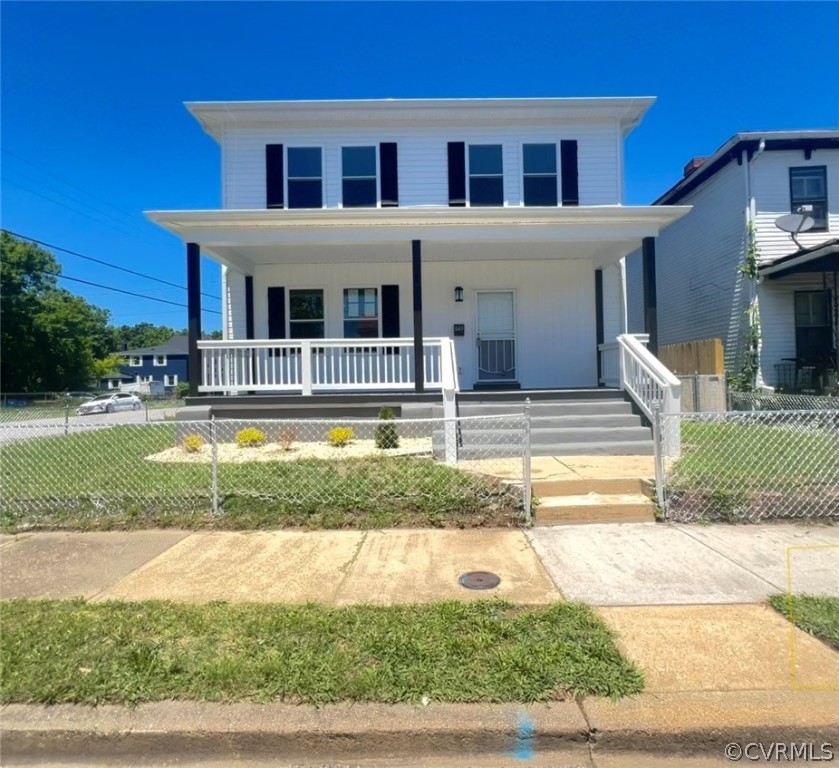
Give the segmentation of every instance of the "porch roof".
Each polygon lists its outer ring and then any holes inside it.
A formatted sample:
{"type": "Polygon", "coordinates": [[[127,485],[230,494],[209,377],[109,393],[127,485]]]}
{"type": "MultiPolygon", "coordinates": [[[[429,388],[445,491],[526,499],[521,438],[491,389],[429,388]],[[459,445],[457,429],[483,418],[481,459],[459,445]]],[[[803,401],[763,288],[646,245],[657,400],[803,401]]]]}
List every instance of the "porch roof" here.
{"type": "Polygon", "coordinates": [[[758,267],[758,275],[774,279],[780,278],[792,274],[839,271],[839,239],[832,239],[814,246],[777,258],[758,267]]]}
{"type": "Polygon", "coordinates": [[[613,263],[638,247],[642,238],[658,236],[660,230],[689,212],[692,206],[577,206],[550,208],[453,208],[437,207],[415,208],[283,210],[244,210],[146,211],[148,218],[184,241],[199,244],[203,253],[229,266],[247,270],[264,258],[266,249],[275,250],[277,246],[348,244],[406,243],[411,241],[473,243],[567,243],[575,258],[590,257],[605,263],[613,263]]]}

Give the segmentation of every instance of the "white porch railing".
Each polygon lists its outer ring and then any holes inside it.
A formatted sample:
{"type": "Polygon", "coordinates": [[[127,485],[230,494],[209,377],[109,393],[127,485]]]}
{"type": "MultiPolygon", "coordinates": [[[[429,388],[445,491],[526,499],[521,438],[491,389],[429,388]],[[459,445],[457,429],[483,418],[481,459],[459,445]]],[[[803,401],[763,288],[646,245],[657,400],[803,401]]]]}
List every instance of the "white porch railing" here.
{"type": "MultiPolygon", "coordinates": [[[[663,365],[645,346],[648,337],[639,335],[623,334],[616,338],[619,349],[620,379],[620,388],[628,392],[640,409],[651,421],[655,420],[656,410],[662,414],[677,414],[681,412],[681,381],[663,365]]],[[[662,451],[666,457],[677,457],[680,452],[680,436],[677,430],[667,430],[662,443],[662,451]]]]}
{"type": "MultiPolygon", "coordinates": [[[[408,390],[414,388],[414,339],[396,339],[236,340],[216,341],[204,340],[197,342],[201,353],[201,380],[198,388],[200,392],[224,392],[241,391],[264,392],[299,392],[306,395],[315,392],[345,391],[408,390]]],[[[444,389],[443,360],[454,355],[453,343],[447,338],[425,338],[423,347],[424,363],[424,385],[427,390],[444,389]]],[[[456,364],[450,359],[449,364],[456,372],[456,364]]],[[[456,388],[456,380],[447,384],[456,388]]]]}

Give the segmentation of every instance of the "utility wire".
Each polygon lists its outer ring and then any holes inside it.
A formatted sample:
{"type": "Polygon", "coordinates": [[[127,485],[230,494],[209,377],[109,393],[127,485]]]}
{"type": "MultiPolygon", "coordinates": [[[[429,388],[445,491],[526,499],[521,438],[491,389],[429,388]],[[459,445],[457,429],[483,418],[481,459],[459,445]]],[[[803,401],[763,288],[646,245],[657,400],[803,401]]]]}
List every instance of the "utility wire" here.
{"type": "MultiPolygon", "coordinates": [[[[175,288],[182,290],[187,290],[185,286],[180,285],[152,276],[129,269],[103,260],[92,257],[70,250],[30,237],[15,232],[7,229],[3,229],[9,234],[22,239],[65,253],[124,272],[150,280],[175,288]]],[[[202,292],[201,295],[215,300],[221,300],[220,297],[215,296],[202,292]]]]}
{"type": "MultiPolygon", "coordinates": [[[[45,270],[43,274],[51,275],[57,278],[67,280],[113,291],[128,295],[179,307],[188,308],[188,305],[138,293],[93,282],[45,270]]],[[[206,309],[202,309],[203,312],[221,314],[220,310],[206,309]]]]}

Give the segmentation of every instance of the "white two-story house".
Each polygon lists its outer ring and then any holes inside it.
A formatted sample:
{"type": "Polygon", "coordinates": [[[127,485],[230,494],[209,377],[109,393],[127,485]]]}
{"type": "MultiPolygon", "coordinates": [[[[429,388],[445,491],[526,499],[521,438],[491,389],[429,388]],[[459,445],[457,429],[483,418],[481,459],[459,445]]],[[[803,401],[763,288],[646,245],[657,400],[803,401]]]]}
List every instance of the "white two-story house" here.
{"type": "Polygon", "coordinates": [[[683,178],[654,202],[655,206],[691,205],[692,212],[663,231],[656,242],[652,285],[643,278],[643,255],[639,252],[627,258],[629,331],[642,331],[646,329],[644,306],[654,304],[659,346],[717,337],[724,342],[726,371],[736,382],[749,367],[752,342],[758,339],[757,366],[754,385],[794,392],[826,392],[836,388],[839,291],[839,130],[737,133],[707,158],[696,158],[686,165],[683,178]],[[777,225],[789,228],[791,212],[810,219],[795,237],[777,225]],[[754,279],[748,273],[750,237],[757,268],[754,279]]]}
{"type": "Polygon", "coordinates": [[[624,206],[624,141],[655,100],[645,97],[188,103],[187,108],[221,149],[221,209],[151,212],[146,215],[186,243],[188,268],[192,394],[445,390],[454,379],[455,389],[580,389],[619,384],[614,339],[627,328],[622,258],[690,210],[685,206],[624,206]],[[223,272],[223,341],[200,341],[199,253],[220,262],[223,272]]]}

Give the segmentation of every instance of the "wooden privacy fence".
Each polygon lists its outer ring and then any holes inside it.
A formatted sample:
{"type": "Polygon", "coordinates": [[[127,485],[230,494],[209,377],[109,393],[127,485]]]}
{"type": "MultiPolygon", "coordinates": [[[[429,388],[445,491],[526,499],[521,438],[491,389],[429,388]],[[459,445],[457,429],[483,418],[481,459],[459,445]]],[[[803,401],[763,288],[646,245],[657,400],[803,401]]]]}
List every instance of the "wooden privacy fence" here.
{"type": "Polygon", "coordinates": [[[722,341],[718,339],[707,339],[664,346],[659,348],[658,356],[662,363],[672,372],[677,375],[722,375],[724,371],[724,350],[722,341]]]}

